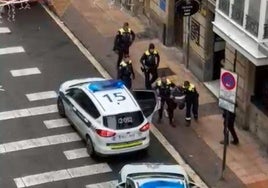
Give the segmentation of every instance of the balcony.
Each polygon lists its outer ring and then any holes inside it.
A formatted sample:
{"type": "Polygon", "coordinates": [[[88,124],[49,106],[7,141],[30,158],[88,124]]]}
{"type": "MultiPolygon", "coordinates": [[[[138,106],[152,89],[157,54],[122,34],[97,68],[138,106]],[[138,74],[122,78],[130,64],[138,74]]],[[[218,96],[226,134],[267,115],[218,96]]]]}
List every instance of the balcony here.
{"type": "Polygon", "coordinates": [[[267,23],[265,24],[264,25],[264,34],[263,38],[266,39],[268,38],[268,23],[267,23]]]}
{"type": "Polygon", "coordinates": [[[239,7],[238,6],[233,4],[232,7],[232,13],[231,18],[236,22],[241,25],[243,25],[244,10],[239,7]]]}
{"type": "Polygon", "coordinates": [[[246,15],[246,30],[250,32],[252,34],[257,37],[258,35],[259,22],[250,16],[248,15],[246,15]]]}
{"type": "Polygon", "coordinates": [[[227,15],[229,15],[230,0],[219,0],[219,9],[227,15]]]}

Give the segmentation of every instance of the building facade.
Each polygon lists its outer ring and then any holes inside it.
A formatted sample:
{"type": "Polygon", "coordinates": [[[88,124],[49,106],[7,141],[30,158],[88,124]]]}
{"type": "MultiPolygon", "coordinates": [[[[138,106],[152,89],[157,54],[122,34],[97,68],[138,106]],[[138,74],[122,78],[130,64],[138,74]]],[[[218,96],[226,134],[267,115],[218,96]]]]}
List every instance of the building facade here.
{"type": "Polygon", "coordinates": [[[268,0],[217,0],[215,21],[213,23],[213,30],[226,41],[224,68],[236,72],[238,76],[237,107],[237,124],[244,129],[249,129],[254,133],[268,146],[268,51],[267,47],[268,41],[268,0]]]}
{"type": "MultiPolygon", "coordinates": [[[[236,123],[239,127],[251,131],[259,137],[262,142],[268,145],[268,0],[201,0],[199,12],[190,17],[190,60],[189,68],[199,80],[204,82],[211,91],[217,96],[219,96],[219,81],[221,68],[225,68],[238,74],[237,106],[236,111],[237,116],[236,123]]],[[[158,36],[166,46],[176,46],[185,49],[187,44],[188,25],[186,17],[180,17],[176,14],[175,5],[178,0],[139,0],[144,5],[144,12],[150,19],[158,32],[158,36]]]]}

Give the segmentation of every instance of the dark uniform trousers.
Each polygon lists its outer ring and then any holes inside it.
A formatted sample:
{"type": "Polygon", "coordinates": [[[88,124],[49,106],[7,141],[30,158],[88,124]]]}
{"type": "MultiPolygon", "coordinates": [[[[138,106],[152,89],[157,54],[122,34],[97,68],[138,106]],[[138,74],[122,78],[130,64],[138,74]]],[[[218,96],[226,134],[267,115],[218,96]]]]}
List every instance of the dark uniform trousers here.
{"type": "Polygon", "coordinates": [[[158,76],[157,68],[150,68],[144,71],[146,72],[144,72],[145,78],[145,85],[146,89],[152,89],[152,84],[157,80],[158,76]],[[151,80],[150,78],[151,75],[151,80]]]}
{"type": "Polygon", "coordinates": [[[186,111],[186,115],[185,120],[190,121],[191,119],[191,110],[193,114],[195,119],[199,118],[198,117],[198,113],[199,99],[199,95],[195,88],[196,87],[192,84],[190,84],[189,88],[185,88],[185,95],[186,111]]]}

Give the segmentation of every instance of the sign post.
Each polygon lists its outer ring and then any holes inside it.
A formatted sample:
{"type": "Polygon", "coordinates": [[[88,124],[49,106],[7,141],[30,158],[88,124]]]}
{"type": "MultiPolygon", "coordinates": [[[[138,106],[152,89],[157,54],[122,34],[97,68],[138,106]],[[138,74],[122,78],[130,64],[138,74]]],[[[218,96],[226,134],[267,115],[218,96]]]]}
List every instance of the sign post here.
{"type": "Polygon", "coordinates": [[[176,2],[175,6],[176,14],[182,17],[187,17],[187,37],[187,47],[186,63],[186,68],[190,67],[189,66],[189,60],[190,38],[190,25],[191,27],[190,20],[190,16],[196,13],[199,9],[200,4],[199,1],[195,0],[180,0],[176,2]]]}
{"type": "Polygon", "coordinates": [[[230,112],[235,113],[236,94],[237,90],[237,74],[234,73],[230,71],[223,69],[221,69],[220,82],[220,88],[219,103],[219,107],[220,107],[227,111],[224,123],[224,144],[223,157],[222,166],[221,179],[223,179],[226,165],[226,161],[227,147],[229,140],[229,133],[227,125],[230,114],[230,112]]]}

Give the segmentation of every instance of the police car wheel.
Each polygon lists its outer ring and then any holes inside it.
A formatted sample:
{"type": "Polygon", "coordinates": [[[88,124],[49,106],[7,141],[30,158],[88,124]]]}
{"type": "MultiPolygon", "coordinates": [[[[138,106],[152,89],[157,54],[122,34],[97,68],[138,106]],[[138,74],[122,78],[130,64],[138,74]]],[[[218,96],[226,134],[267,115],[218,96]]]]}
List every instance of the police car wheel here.
{"type": "Polygon", "coordinates": [[[58,96],[57,105],[59,113],[59,114],[61,117],[65,117],[65,111],[63,102],[61,98],[59,97],[58,96]]]}
{"type": "Polygon", "coordinates": [[[95,156],[95,152],[93,144],[89,136],[87,136],[86,139],[87,147],[87,151],[90,157],[91,156],[95,156]]]}

